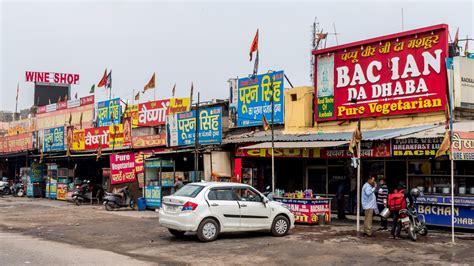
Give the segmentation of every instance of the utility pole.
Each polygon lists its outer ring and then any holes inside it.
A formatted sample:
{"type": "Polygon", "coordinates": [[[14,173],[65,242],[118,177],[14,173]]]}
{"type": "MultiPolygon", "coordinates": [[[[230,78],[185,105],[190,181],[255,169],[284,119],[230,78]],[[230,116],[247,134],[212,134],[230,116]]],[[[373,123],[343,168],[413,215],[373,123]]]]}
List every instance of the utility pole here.
{"type": "Polygon", "coordinates": [[[195,133],[195,140],[194,163],[194,168],[195,178],[196,182],[198,180],[199,166],[199,150],[198,152],[199,144],[199,130],[200,126],[199,119],[199,114],[200,96],[200,92],[198,92],[198,99],[196,107],[196,114],[195,133]]]}
{"type": "Polygon", "coordinates": [[[272,195],[275,195],[275,171],[274,152],[274,85],[274,72],[272,71],[269,73],[273,74],[271,84],[271,93],[272,91],[271,98],[271,155],[272,173],[272,195]]]}

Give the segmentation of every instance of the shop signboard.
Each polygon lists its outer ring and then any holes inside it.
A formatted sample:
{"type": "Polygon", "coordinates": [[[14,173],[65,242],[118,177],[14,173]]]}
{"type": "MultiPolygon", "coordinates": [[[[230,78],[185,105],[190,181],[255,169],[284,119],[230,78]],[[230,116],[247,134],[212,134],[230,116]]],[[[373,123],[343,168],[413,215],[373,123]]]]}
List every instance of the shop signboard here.
{"type": "Polygon", "coordinates": [[[172,99],[168,99],[148,102],[139,104],[138,111],[138,126],[151,126],[166,125],[166,115],[173,114],[183,112],[188,112],[190,104],[189,98],[174,98],[172,99]]]}
{"type": "Polygon", "coordinates": [[[435,156],[437,151],[439,147],[442,142],[443,138],[408,138],[404,139],[392,139],[392,150],[393,156],[405,156],[409,157],[424,156],[435,156]]]}
{"type": "Polygon", "coordinates": [[[284,102],[283,98],[284,82],[284,72],[280,71],[238,79],[238,98],[233,95],[231,99],[237,98],[237,103],[230,103],[233,108],[231,112],[229,125],[237,127],[241,127],[258,126],[262,125],[263,118],[264,114],[269,123],[271,121],[272,105],[272,96],[273,94],[274,114],[274,124],[282,124],[284,121],[284,102]]]}
{"type": "Polygon", "coordinates": [[[83,129],[76,129],[78,130],[73,130],[72,145],[72,150],[77,151],[81,151],[85,149],[85,130],[83,129]]]}
{"type": "Polygon", "coordinates": [[[132,138],[132,147],[136,149],[141,148],[153,147],[162,146],[166,146],[166,134],[158,134],[154,135],[134,136],[132,138]]]}
{"type": "Polygon", "coordinates": [[[79,74],[64,73],[48,72],[47,72],[26,71],[25,74],[26,78],[26,82],[43,83],[65,84],[72,85],[72,84],[77,85],[79,84],[79,74]]]}
{"type": "Polygon", "coordinates": [[[69,100],[66,102],[60,102],[47,105],[39,106],[38,106],[36,114],[42,114],[48,112],[53,112],[57,110],[66,109],[70,109],[86,105],[94,104],[94,95],[88,95],[90,96],[86,96],[79,99],[69,100]]]}
{"type": "Polygon", "coordinates": [[[34,119],[30,118],[26,119],[22,119],[22,120],[8,122],[7,135],[10,136],[18,135],[19,134],[30,133],[34,131],[34,119]]]}
{"type": "Polygon", "coordinates": [[[110,161],[111,181],[111,185],[137,181],[136,180],[135,169],[135,153],[131,152],[129,153],[125,153],[111,154],[109,157],[110,161]]]}
{"type": "Polygon", "coordinates": [[[131,104],[133,105],[128,105],[125,112],[126,117],[131,117],[131,122],[132,128],[137,128],[138,126],[138,113],[139,105],[137,104],[131,104]]]}
{"type": "Polygon", "coordinates": [[[0,137],[0,152],[8,153],[11,152],[18,152],[22,151],[31,150],[33,147],[32,140],[33,136],[32,133],[22,133],[24,134],[13,135],[15,136],[10,136],[0,137]]]}
{"type": "Polygon", "coordinates": [[[316,72],[314,81],[315,85],[314,121],[344,120],[371,117],[387,116],[444,111],[446,103],[446,91],[447,78],[445,61],[447,56],[447,34],[448,26],[443,24],[400,33],[320,50],[314,50],[316,72]]]}
{"type": "MultiPolygon", "coordinates": [[[[348,150],[347,146],[337,146],[339,147],[327,148],[280,148],[274,149],[274,157],[285,158],[336,158],[336,159],[343,158],[349,158],[353,156],[348,150]]],[[[390,141],[363,141],[361,145],[362,149],[361,154],[361,158],[376,158],[391,157],[390,141]]],[[[271,157],[272,152],[270,148],[258,148],[256,149],[237,149],[235,155],[238,157],[271,157]]]]}
{"type": "Polygon", "coordinates": [[[275,201],[281,202],[289,206],[291,211],[295,217],[295,222],[300,223],[306,223],[313,224],[318,223],[318,214],[324,214],[326,224],[329,223],[331,219],[331,199],[314,199],[282,198],[274,198],[275,201]]]}
{"type": "Polygon", "coordinates": [[[161,207],[161,188],[160,186],[148,185],[145,189],[145,195],[146,203],[147,207],[157,208],[161,207]]]}
{"type": "Polygon", "coordinates": [[[46,171],[46,166],[47,165],[34,162],[31,165],[30,179],[31,183],[38,182],[42,182],[44,178],[44,175],[46,171]]]}
{"type": "Polygon", "coordinates": [[[36,129],[38,130],[56,127],[63,126],[69,123],[69,119],[71,119],[72,124],[78,128],[82,126],[82,128],[86,128],[91,127],[94,116],[94,107],[92,104],[82,105],[82,106],[49,112],[37,114],[36,121],[36,129]],[[82,121],[80,120],[82,115],[82,121]]]}
{"type": "MultiPolygon", "coordinates": [[[[213,107],[209,108],[199,109],[198,137],[199,143],[203,145],[208,144],[219,144],[222,140],[222,107],[213,107]]],[[[182,146],[193,145],[195,144],[196,130],[196,111],[193,110],[185,113],[179,113],[174,115],[174,119],[169,120],[169,129],[170,141],[169,146],[182,146]]]]}
{"type": "MultiPolygon", "coordinates": [[[[418,214],[423,215],[427,224],[429,225],[446,226],[451,226],[452,209],[450,205],[446,205],[418,204],[417,209],[418,214]]],[[[454,206],[454,226],[457,228],[461,228],[474,229],[474,211],[472,205],[468,207],[464,206],[454,206]]]]}
{"type": "MultiPolygon", "coordinates": [[[[89,128],[84,130],[84,150],[96,150],[99,146],[99,142],[102,148],[121,148],[129,146],[126,142],[124,146],[123,135],[123,124],[119,124],[114,126],[105,126],[97,128],[89,128]]],[[[81,144],[81,139],[77,141],[81,144]]]]}
{"type": "Polygon", "coordinates": [[[103,101],[98,103],[97,108],[97,117],[98,125],[99,127],[112,125],[114,124],[118,124],[120,123],[121,113],[121,107],[120,98],[116,98],[114,99],[103,101]]]}
{"type": "Polygon", "coordinates": [[[454,78],[453,82],[454,88],[454,106],[456,107],[469,108],[474,109],[474,60],[464,57],[457,56],[453,58],[454,70],[454,78]]]}
{"type": "Polygon", "coordinates": [[[59,127],[48,129],[43,130],[43,143],[42,147],[44,152],[57,151],[63,151],[65,148],[65,141],[64,143],[65,138],[64,125],[63,127],[59,127]]]}
{"type": "Polygon", "coordinates": [[[474,160],[474,132],[454,132],[453,137],[453,144],[452,142],[453,150],[453,159],[456,160],[474,160]]]}

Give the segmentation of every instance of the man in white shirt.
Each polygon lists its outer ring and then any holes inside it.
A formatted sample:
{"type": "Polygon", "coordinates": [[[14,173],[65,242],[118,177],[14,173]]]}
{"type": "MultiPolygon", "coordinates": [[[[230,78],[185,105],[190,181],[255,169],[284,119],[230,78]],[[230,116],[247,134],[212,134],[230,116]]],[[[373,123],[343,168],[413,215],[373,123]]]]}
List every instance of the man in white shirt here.
{"type": "Polygon", "coordinates": [[[364,227],[364,236],[372,237],[372,224],[374,212],[378,215],[378,211],[375,192],[377,184],[376,183],[376,175],[371,175],[367,180],[362,189],[362,196],[361,203],[362,201],[362,206],[365,212],[364,227]]]}

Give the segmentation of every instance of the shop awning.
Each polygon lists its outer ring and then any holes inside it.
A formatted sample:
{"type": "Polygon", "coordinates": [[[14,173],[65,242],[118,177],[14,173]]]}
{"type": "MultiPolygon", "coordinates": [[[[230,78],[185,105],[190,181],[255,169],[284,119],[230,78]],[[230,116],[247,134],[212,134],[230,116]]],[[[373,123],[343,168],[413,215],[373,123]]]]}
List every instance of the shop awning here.
{"type": "MultiPolygon", "coordinates": [[[[441,125],[431,128],[425,130],[410,134],[401,136],[396,138],[397,139],[418,138],[432,138],[443,137],[445,133],[446,129],[445,130],[445,125],[441,125]]],[[[465,132],[474,132],[474,121],[470,120],[472,121],[462,121],[454,122],[453,126],[454,130],[454,131],[465,132]]]]}
{"type": "MultiPolygon", "coordinates": [[[[275,142],[274,145],[275,148],[317,148],[334,147],[344,145],[349,143],[349,141],[317,141],[315,142],[275,142]]],[[[240,149],[258,149],[262,148],[268,149],[272,147],[271,142],[263,142],[265,143],[261,143],[244,147],[240,147],[240,149]]]]}

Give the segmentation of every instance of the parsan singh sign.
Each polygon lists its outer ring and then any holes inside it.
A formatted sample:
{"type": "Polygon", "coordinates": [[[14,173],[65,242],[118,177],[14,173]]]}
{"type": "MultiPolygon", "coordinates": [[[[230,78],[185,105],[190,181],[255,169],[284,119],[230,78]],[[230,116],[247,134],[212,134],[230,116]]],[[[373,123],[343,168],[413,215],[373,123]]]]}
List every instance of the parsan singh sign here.
{"type": "Polygon", "coordinates": [[[43,72],[27,71],[25,72],[26,82],[45,83],[65,84],[68,85],[78,85],[79,83],[79,74],[62,73],[50,72],[43,72]]]}
{"type": "Polygon", "coordinates": [[[363,117],[372,117],[441,111],[445,109],[446,101],[446,68],[445,59],[447,55],[447,24],[438,25],[362,41],[330,48],[312,51],[315,58],[315,121],[355,119],[363,117]]]}

